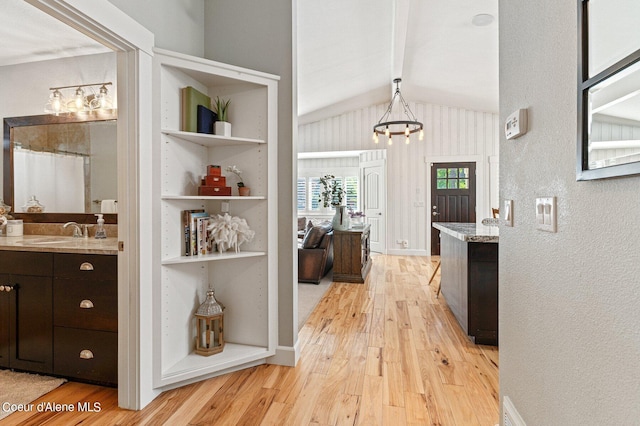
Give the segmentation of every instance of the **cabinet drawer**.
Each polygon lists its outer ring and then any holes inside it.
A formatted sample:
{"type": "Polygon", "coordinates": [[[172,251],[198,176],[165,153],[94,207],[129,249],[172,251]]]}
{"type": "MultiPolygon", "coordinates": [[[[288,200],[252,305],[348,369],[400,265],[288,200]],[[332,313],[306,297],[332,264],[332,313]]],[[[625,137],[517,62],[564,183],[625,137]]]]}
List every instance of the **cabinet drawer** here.
{"type": "Polygon", "coordinates": [[[113,385],[117,384],[117,333],[76,329],[60,327],[54,327],[54,374],[60,375],[90,382],[113,385]]]}
{"type": "Polygon", "coordinates": [[[51,276],[53,268],[53,258],[52,253],[36,252],[2,251],[0,258],[0,271],[5,274],[10,274],[36,276],[51,276]]]}
{"type": "Polygon", "coordinates": [[[117,256],[109,255],[70,254],[56,253],[54,257],[54,277],[59,278],[68,278],[92,280],[117,280],[117,256]]]}
{"type": "Polygon", "coordinates": [[[117,328],[117,281],[90,281],[74,279],[63,279],[55,278],[53,287],[54,325],[116,332],[117,328]]]}

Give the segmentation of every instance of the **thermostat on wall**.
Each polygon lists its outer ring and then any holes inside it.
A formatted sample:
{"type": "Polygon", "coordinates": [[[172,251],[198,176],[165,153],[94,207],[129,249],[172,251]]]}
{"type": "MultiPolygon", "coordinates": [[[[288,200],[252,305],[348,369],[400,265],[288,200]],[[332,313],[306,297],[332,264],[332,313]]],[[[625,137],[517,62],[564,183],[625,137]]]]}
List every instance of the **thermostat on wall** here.
{"type": "Polygon", "coordinates": [[[505,135],[507,140],[512,139],[519,137],[527,132],[527,109],[519,109],[510,115],[507,119],[505,125],[505,135]]]}

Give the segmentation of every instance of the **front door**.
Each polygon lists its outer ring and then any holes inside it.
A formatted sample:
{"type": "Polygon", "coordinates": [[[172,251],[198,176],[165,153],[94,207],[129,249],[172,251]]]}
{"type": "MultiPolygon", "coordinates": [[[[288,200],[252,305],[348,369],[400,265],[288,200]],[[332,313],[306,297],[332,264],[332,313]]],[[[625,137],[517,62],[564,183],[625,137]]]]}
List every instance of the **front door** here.
{"type": "MultiPolygon", "coordinates": [[[[475,163],[471,162],[462,163],[431,163],[431,222],[455,222],[476,223],[476,178],[475,163]]],[[[440,255],[440,231],[431,227],[431,255],[440,255]]]]}

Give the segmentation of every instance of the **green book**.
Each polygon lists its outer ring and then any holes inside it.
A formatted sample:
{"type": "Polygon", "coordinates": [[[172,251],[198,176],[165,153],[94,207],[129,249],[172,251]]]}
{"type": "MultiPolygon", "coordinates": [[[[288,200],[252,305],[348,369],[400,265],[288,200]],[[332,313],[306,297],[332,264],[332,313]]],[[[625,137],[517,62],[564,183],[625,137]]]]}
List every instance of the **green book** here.
{"type": "Polygon", "coordinates": [[[182,93],[182,126],[180,130],[190,132],[197,132],[197,117],[198,115],[197,108],[199,104],[207,108],[211,108],[211,101],[210,97],[190,86],[181,89],[182,93]]]}

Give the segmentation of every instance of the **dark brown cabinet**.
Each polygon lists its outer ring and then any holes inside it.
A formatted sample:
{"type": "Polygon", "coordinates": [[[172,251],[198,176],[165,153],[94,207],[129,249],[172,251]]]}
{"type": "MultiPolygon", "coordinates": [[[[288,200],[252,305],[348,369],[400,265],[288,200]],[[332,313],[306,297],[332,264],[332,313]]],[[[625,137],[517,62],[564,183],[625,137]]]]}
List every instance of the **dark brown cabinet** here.
{"type": "Polygon", "coordinates": [[[487,242],[466,242],[441,232],[441,291],[450,309],[467,335],[477,344],[498,346],[498,244],[487,242]]]}
{"type": "Polygon", "coordinates": [[[333,277],[333,281],[346,282],[363,283],[368,273],[371,266],[369,234],[370,236],[370,226],[366,225],[363,229],[355,229],[344,231],[334,230],[334,238],[333,242],[334,250],[333,277]]]}
{"type": "Polygon", "coordinates": [[[9,347],[10,343],[9,336],[10,321],[9,308],[9,296],[7,292],[6,294],[4,285],[9,282],[9,277],[5,274],[0,274],[0,285],[2,289],[0,292],[0,367],[9,367],[9,347]]]}
{"type": "Polygon", "coordinates": [[[0,293],[0,321],[2,329],[0,333],[0,366],[42,373],[51,373],[53,360],[52,345],[52,273],[53,257],[51,253],[21,252],[9,252],[5,251],[0,258],[0,269],[3,273],[0,277],[2,289],[0,293]]]}
{"type": "Polygon", "coordinates": [[[55,374],[79,380],[110,385],[117,385],[117,257],[101,255],[56,254],[54,260],[53,305],[53,347],[54,359],[53,370],[55,374]]]}
{"type": "Polygon", "coordinates": [[[36,252],[2,251],[0,258],[0,361],[0,367],[63,376],[82,381],[111,385],[117,385],[117,256],[107,255],[36,252]]]}

